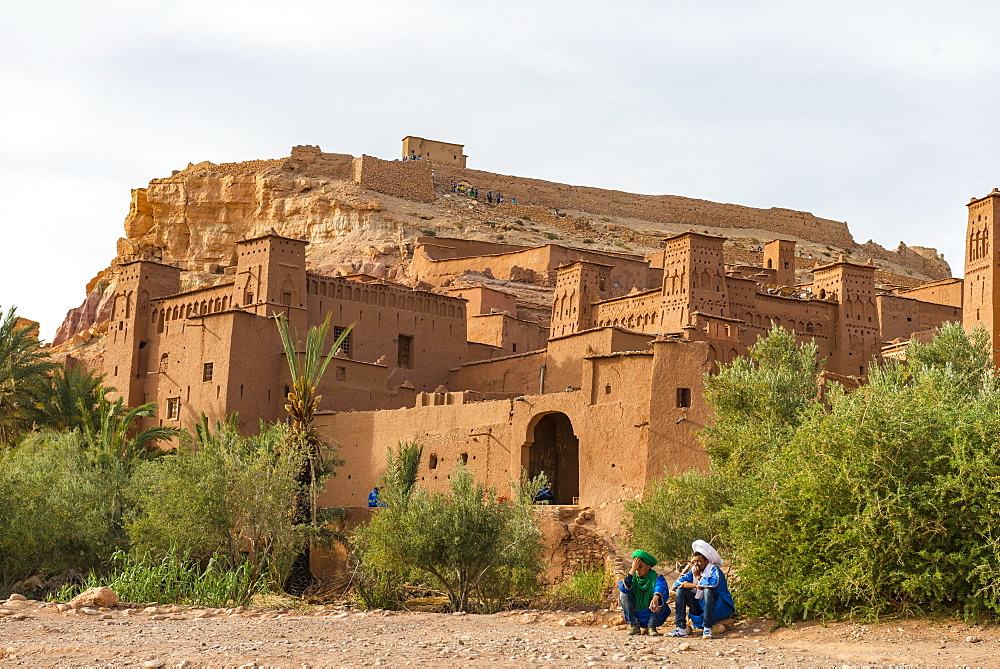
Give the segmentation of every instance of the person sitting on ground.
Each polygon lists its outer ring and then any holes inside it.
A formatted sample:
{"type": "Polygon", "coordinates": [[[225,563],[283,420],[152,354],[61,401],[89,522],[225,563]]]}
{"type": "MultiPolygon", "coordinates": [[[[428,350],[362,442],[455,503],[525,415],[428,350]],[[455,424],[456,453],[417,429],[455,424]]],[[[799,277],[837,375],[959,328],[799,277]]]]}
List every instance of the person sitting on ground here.
{"type": "Polygon", "coordinates": [[[535,503],[550,504],[554,501],[554,494],[551,488],[551,484],[546,482],[533,499],[535,503]]]}
{"type": "Polygon", "coordinates": [[[691,567],[675,581],[675,629],[669,636],[678,637],[687,636],[687,617],[690,613],[692,626],[697,633],[698,628],[703,628],[703,638],[712,639],[712,625],[734,615],[735,611],[733,600],[728,588],[726,576],[722,570],[723,562],[720,555],[709,543],[702,540],[695,540],[692,545],[691,567]]]}
{"type": "Polygon", "coordinates": [[[377,485],[370,493],[368,497],[368,507],[385,507],[387,506],[386,502],[382,501],[380,497],[380,490],[377,485]]]}
{"type": "Polygon", "coordinates": [[[663,624],[669,614],[667,585],[664,577],[652,569],[657,563],[656,558],[645,550],[635,550],[632,555],[633,559],[629,574],[618,583],[620,604],[626,621],[630,625],[629,636],[645,634],[652,636],[662,636],[657,628],[663,624]]]}

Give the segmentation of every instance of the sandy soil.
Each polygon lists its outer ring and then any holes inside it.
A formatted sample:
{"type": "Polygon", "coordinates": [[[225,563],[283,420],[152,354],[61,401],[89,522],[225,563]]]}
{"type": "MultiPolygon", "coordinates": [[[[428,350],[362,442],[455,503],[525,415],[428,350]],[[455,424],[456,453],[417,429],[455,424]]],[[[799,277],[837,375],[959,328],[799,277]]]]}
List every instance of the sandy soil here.
{"type": "Polygon", "coordinates": [[[487,616],[402,612],[359,612],[331,610],[226,610],[189,607],[135,607],[58,611],[55,605],[29,601],[0,602],[0,666],[137,666],[141,667],[204,666],[425,666],[628,666],[818,667],[837,666],[1000,666],[1000,629],[967,626],[955,620],[893,621],[871,626],[852,623],[806,624],[772,631],[769,620],[746,620],[729,633],[712,640],[659,637],[629,637],[614,625],[601,626],[615,620],[614,612],[589,616],[594,626],[577,626],[589,617],[565,612],[510,612],[487,616]]]}

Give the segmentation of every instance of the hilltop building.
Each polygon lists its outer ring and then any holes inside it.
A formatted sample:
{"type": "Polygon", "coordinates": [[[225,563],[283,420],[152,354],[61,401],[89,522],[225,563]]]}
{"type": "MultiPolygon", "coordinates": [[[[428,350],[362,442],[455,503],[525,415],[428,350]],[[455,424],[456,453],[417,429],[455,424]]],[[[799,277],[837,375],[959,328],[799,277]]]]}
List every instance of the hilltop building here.
{"type": "Polygon", "coordinates": [[[407,158],[414,159],[432,159],[437,162],[456,165],[465,169],[468,156],[463,155],[464,145],[437,141],[411,136],[407,136],[402,139],[402,155],[407,158]]]}

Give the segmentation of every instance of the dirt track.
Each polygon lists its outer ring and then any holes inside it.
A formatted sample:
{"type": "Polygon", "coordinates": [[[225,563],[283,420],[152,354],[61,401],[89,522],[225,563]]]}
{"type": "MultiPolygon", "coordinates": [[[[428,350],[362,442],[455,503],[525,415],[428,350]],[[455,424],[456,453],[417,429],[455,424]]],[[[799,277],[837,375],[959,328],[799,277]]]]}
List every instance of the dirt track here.
{"type": "MultiPolygon", "coordinates": [[[[253,666],[312,667],[361,665],[412,666],[523,666],[530,663],[551,666],[771,666],[1000,666],[1000,642],[997,628],[969,627],[955,620],[892,621],[874,626],[849,623],[805,624],[768,633],[769,621],[745,620],[735,630],[715,640],[630,637],[615,627],[576,626],[585,616],[558,612],[511,612],[488,616],[400,612],[296,611],[232,611],[214,609],[167,607],[58,612],[53,604],[9,601],[0,604],[0,642],[0,666],[253,666]]],[[[613,612],[597,617],[612,622],[613,612]]]]}

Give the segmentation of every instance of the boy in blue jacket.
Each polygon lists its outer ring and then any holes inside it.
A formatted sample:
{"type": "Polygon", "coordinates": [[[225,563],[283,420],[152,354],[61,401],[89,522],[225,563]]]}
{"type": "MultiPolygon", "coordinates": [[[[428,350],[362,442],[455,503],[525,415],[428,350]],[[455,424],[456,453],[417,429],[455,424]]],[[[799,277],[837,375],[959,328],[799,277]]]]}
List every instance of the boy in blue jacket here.
{"type": "Polygon", "coordinates": [[[630,626],[629,636],[644,634],[655,636],[661,635],[657,628],[661,626],[669,614],[667,583],[663,576],[652,570],[657,563],[656,558],[644,550],[637,550],[632,554],[633,558],[630,573],[617,585],[620,591],[619,598],[626,621],[630,626]]]}

